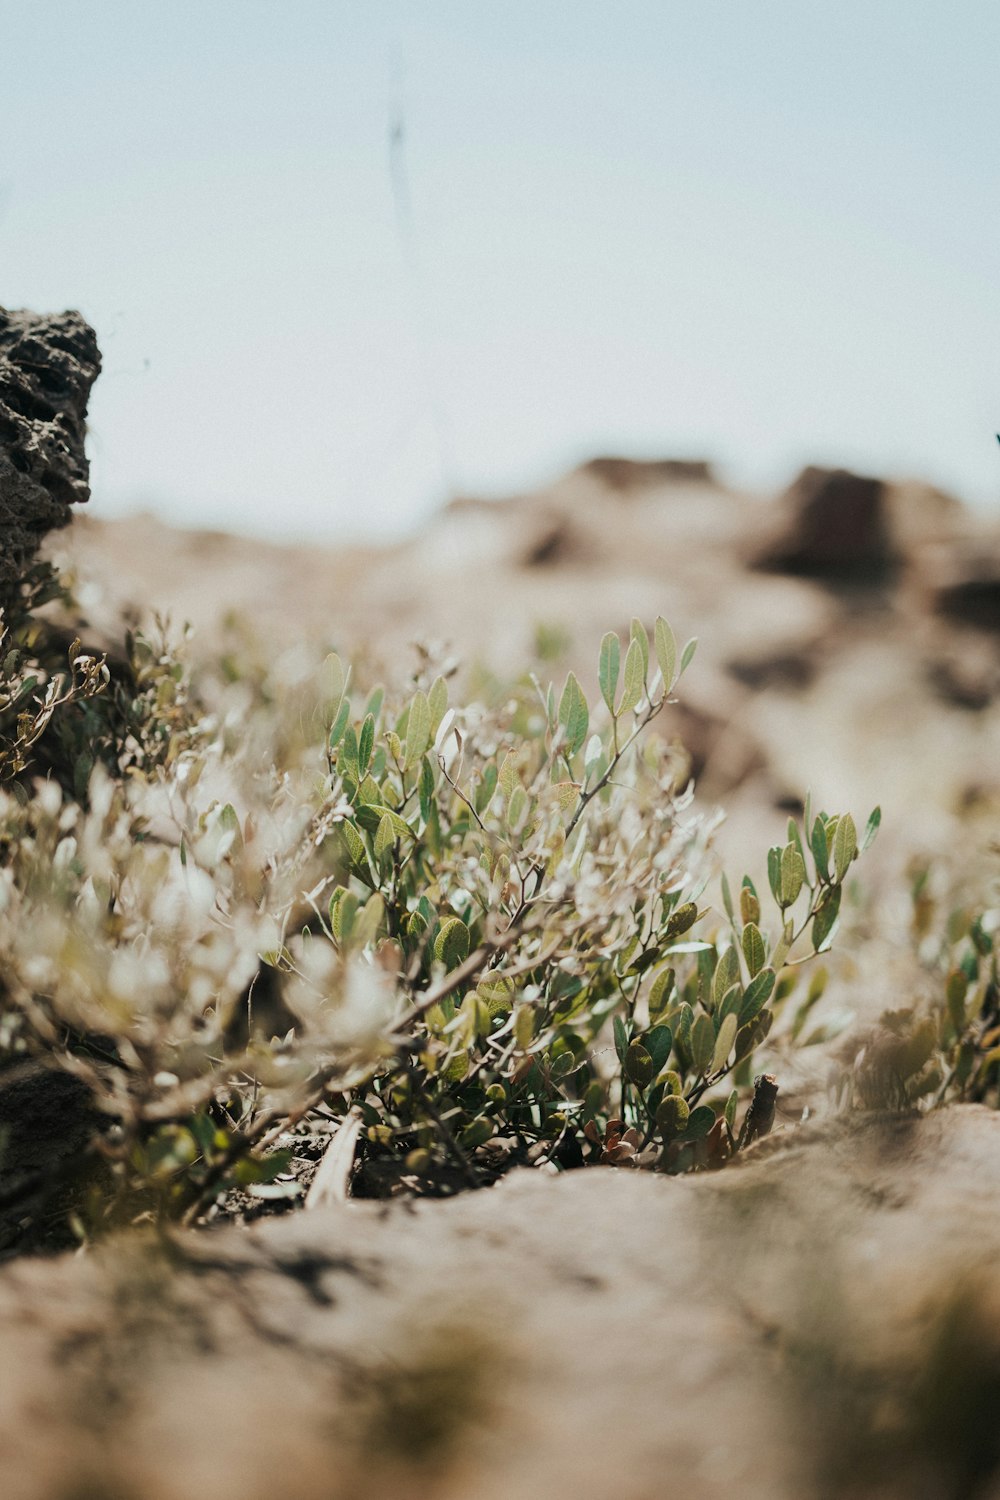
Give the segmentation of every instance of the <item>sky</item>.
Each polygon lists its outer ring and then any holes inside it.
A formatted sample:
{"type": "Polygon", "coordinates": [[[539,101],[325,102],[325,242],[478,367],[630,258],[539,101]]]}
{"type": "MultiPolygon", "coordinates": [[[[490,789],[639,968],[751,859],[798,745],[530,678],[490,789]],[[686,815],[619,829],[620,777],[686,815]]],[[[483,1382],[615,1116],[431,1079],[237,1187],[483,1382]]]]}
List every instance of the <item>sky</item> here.
{"type": "Polygon", "coordinates": [[[414,529],[448,497],[531,489],[595,453],[712,458],[730,482],[758,490],[782,485],[807,461],[924,478],[985,507],[1000,508],[1000,4],[988,0],[570,0],[127,0],[0,0],[0,304],[44,310],[78,307],[97,329],[105,363],[90,408],[93,514],[110,517],[150,508],[172,522],[292,538],[391,537],[414,529]]]}

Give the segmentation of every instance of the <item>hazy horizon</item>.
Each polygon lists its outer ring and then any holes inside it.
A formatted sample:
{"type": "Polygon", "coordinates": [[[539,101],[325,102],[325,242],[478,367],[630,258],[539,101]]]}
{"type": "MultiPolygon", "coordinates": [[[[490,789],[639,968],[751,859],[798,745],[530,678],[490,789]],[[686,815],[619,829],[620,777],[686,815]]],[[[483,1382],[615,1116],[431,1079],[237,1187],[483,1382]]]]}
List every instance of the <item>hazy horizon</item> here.
{"type": "Polygon", "coordinates": [[[0,93],[0,304],[48,310],[77,306],[96,327],[105,359],[90,409],[94,516],[151,508],[173,523],[322,538],[404,532],[453,494],[497,495],[535,487],[597,453],[710,459],[735,486],[774,490],[810,462],[924,479],[984,508],[1000,504],[999,188],[990,149],[1000,126],[1000,9],[979,0],[949,14],[927,4],[722,4],[550,0],[549,5],[296,0],[278,12],[263,0],[177,0],[163,9],[105,0],[52,10],[0,2],[10,68],[0,93]]]}

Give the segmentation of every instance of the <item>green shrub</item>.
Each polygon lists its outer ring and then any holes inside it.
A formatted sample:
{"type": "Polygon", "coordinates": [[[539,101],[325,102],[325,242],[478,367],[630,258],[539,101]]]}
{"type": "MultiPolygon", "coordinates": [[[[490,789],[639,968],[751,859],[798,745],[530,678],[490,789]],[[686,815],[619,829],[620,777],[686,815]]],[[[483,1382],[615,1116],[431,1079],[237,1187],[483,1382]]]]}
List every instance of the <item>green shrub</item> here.
{"type": "Polygon", "coordinates": [[[922,863],[913,873],[910,891],[910,941],[924,992],[914,1004],[884,1013],[878,1026],[859,1038],[859,1046],[844,1077],[844,1093],[854,1104],[873,1109],[923,1107],[959,1100],[1000,1107],[1000,983],[998,979],[997,933],[1000,928],[1000,901],[982,902],[982,888],[977,880],[976,902],[956,898],[956,890],[936,893],[933,868],[922,863]]]}
{"type": "MultiPolygon", "coordinates": [[[[768,1126],[776,1088],[769,1079],[739,1130],[739,1101],[750,1097],[754,1055],[788,1005],[799,963],[829,948],[859,841],[851,816],[810,815],[767,858],[773,933],[749,877],[734,898],[723,880],[721,913],[705,903],[713,822],[693,812],[683,751],[657,731],[696,643],[680,650],[662,618],[652,636],[634,620],[627,643],[608,633],[601,646],[596,703],[570,672],[560,694],[531,678],[511,684],[497,705],[451,706],[448,681],[426,668],[399,700],[379,688],[359,695],[338,656],[314,663],[297,654],[261,664],[231,652],[193,677],[164,641],[134,636],[117,668],[77,655],[38,735],[5,728],[6,787],[0,787],[0,929],[4,1015],[0,1041],[8,1066],[30,1058],[77,1075],[107,1124],[93,1145],[106,1170],[85,1211],[92,1225],[146,1213],[194,1218],[234,1184],[266,1197],[295,1191],[276,1141],[310,1110],[359,1118],[370,1183],[387,1174],[440,1190],[489,1181],[516,1161],[646,1163],[673,1172],[721,1162],[768,1126]],[[30,780],[44,735],[47,780],[30,780]]],[[[52,675],[30,685],[22,658],[2,667],[20,715],[45,714],[52,675]]],[[[52,653],[52,634],[20,621],[22,655],[52,653]]],[[[816,982],[786,1025],[797,1038],[823,986],[816,982]]],[[[875,837],[877,810],[860,844],[875,837]]]]}

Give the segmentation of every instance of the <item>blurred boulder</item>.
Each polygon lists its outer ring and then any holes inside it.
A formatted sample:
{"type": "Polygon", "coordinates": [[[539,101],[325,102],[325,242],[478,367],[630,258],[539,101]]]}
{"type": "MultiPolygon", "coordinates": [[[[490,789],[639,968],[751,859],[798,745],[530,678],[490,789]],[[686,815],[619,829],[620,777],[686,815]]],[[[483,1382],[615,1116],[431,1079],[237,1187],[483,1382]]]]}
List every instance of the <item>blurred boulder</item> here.
{"type": "Polygon", "coordinates": [[[954,548],[949,554],[939,556],[935,570],[929,574],[931,605],[934,612],[950,622],[992,632],[1000,632],[1000,541],[983,536],[977,543],[954,548]]]}
{"type": "Polygon", "coordinates": [[[89,499],[89,469],[85,451],[85,419],[90,390],[100,370],[100,355],[94,332],[78,312],[47,315],[0,309],[0,606],[11,599],[46,533],[68,524],[71,505],[89,499]]]}
{"type": "Polygon", "coordinates": [[[831,470],[810,466],[805,468],[777,502],[774,528],[754,552],[749,561],[757,568],[836,582],[883,582],[891,574],[896,557],[888,519],[883,481],[856,475],[846,470],[831,470]]]}
{"type": "Polygon", "coordinates": [[[575,472],[581,476],[596,479],[607,487],[622,492],[646,486],[674,483],[685,484],[694,483],[715,484],[715,478],[711,464],[704,460],[672,459],[643,461],[614,456],[599,456],[585,463],[575,472]]]}

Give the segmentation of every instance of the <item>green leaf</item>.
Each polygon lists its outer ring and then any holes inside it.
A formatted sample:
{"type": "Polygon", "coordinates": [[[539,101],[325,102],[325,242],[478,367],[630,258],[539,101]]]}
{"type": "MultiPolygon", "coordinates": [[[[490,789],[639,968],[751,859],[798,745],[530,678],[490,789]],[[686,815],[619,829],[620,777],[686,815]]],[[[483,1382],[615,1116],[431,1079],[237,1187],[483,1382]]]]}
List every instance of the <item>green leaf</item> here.
{"type": "Polygon", "coordinates": [[[769,849],[767,859],[768,883],[775,901],[780,904],[781,896],[781,869],[782,851],[781,846],[774,846],[769,849]]]}
{"type": "Polygon", "coordinates": [[[687,1101],[677,1094],[669,1093],[662,1100],[656,1111],[656,1122],[665,1140],[669,1140],[684,1130],[689,1120],[691,1112],[687,1101]]]}
{"type": "Polygon", "coordinates": [[[359,773],[363,776],[367,772],[371,759],[374,743],[375,721],[373,715],[368,714],[363,722],[358,743],[358,751],[359,773]]]}
{"type": "Polygon", "coordinates": [[[659,1075],[669,1057],[673,1044],[672,1030],[666,1025],[655,1025],[647,1032],[644,1039],[644,1044],[652,1059],[655,1075],[659,1075]]]}
{"type": "Polygon", "coordinates": [[[667,966],[658,971],[653,980],[650,991],[648,1003],[650,1019],[655,1022],[664,1014],[669,1003],[675,980],[675,971],[673,967],[667,966]]]}
{"type": "Polygon", "coordinates": [[[367,775],[358,787],[356,801],[360,805],[375,805],[381,802],[382,790],[378,782],[371,775],[367,775]]]}
{"type": "Polygon", "coordinates": [[[434,806],[435,790],[435,781],[434,772],[426,754],[422,761],[418,787],[418,792],[422,819],[425,825],[430,821],[434,806]]]}
{"type": "Polygon", "coordinates": [[[760,903],[754,886],[749,877],[745,877],[740,891],[740,909],[741,921],[745,924],[759,924],[761,913],[760,903]]]}
{"type": "Polygon", "coordinates": [[[407,723],[405,748],[404,769],[408,770],[415,766],[428,748],[431,737],[431,715],[427,695],[422,691],[417,691],[410,705],[407,723]]]}
{"type": "Polygon", "coordinates": [[[369,833],[377,833],[382,819],[387,816],[391,819],[395,837],[402,838],[415,839],[416,835],[405,820],[392,809],[378,803],[367,805],[359,805],[356,810],[358,821],[369,833]]]}
{"type": "Polygon", "coordinates": [[[734,1128],[739,1098],[738,1092],[735,1088],[730,1094],[726,1103],[724,1115],[727,1124],[732,1132],[734,1128]]]}
{"type": "Polygon", "coordinates": [[[771,955],[771,965],[777,973],[784,965],[793,940],[794,932],[794,922],[789,918],[785,923],[782,933],[771,955]]]}
{"type": "Polygon", "coordinates": [[[655,1071],[651,1054],[637,1039],[631,1043],[627,1049],[624,1066],[625,1074],[631,1082],[641,1089],[647,1088],[655,1076],[655,1071]]]}
{"type": "Polygon", "coordinates": [[[385,904],[380,894],[374,893],[361,910],[354,927],[352,934],[355,943],[362,947],[374,943],[384,922],[385,914],[385,904]]]}
{"type": "Polygon", "coordinates": [[[725,872],[723,872],[721,878],[721,889],[725,911],[731,923],[735,923],[735,915],[730,886],[725,872]]]}
{"type": "Polygon", "coordinates": [[[352,724],[348,723],[343,734],[342,747],[339,759],[343,761],[343,769],[356,779],[360,781],[358,745],[357,736],[352,724]]]}
{"type": "Polygon", "coordinates": [[[693,1068],[696,1074],[701,1075],[707,1072],[711,1064],[716,1042],[715,1028],[710,1016],[701,1011],[695,1018],[692,1025],[690,1046],[693,1068]]]}
{"type": "Polygon", "coordinates": [[[500,765],[497,779],[501,790],[505,797],[509,799],[515,789],[519,784],[516,761],[513,750],[509,750],[505,755],[500,765]]]}
{"type": "Polygon", "coordinates": [[[815,953],[820,953],[827,950],[832,940],[840,909],[842,889],[839,884],[826,890],[812,922],[811,939],[815,953]]]}
{"type": "Polygon", "coordinates": [[[350,716],[351,704],[349,698],[344,698],[340,705],[330,730],[328,743],[331,754],[338,748],[346,730],[350,716]]]}
{"type": "Polygon", "coordinates": [[[384,814],[380,820],[374,841],[374,853],[376,861],[381,866],[389,862],[395,845],[397,841],[397,835],[393,826],[392,819],[389,814],[384,814]]]}
{"type": "MultiPolygon", "coordinates": [[[[690,1054],[693,1025],[693,1009],[687,1002],[683,1002],[670,1012],[669,1021],[674,1033],[675,1040],[690,1054]]],[[[714,1049],[714,1028],[713,1026],[712,1046],[714,1049]]]]}
{"type": "Polygon", "coordinates": [[[766,962],[766,950],[763,937],[757,925],[751,922],[744,927],[741,940],[744,955],[751,978],[755,977],[763,968],[766,962]]]}
{"type": "Polygon", "coordinates": [[[731,1013],[739,1014],[743,1002],[744,994],[741,984],[736,982],[725,994],[720,1004],[716,1009],[714,1016],[717,1026],[721,1026],[722,1021],[731,1013]]]}
{"type": "Polygon", "coordinates": [[[878,805],[872,812],[869,817],[861,843],[861,852],[865,852],[873,843],[879,830],[881,819],[881,809],[878,805]]]}
{"type": "Polygon", "coordinates": [[[745,990],[739,1012],[739,1023],[741,1027],[754,1020],[770,997],[775,985],[776,976],[773,968],[765,968],[758,973],[745,990]]]}
{"type": "Polygon", "coordinates": [[[723,998],[731,987],[738,982],[740,974],[738,957],[734,948],[730,946],[724,950],[717,963],[712,982],[712,999],[713,1009],[718,1009],[723,998]]]}
{"type": "Polygon", "coordinates": [[[480,999],[486,1004],[491,1016],[505,1015],[509,1014],[513,1006],[516,994],[514,980],[501,975],[492,975],[477,984],[476,991],[480,999]]]}
{"type": "Polygon", "coordinates": [[[331,927],[334,937],[338,943],[347,943],[353,929],[359,907],[359,899],[353,892],[345,890],[341,892],[335,892],[330,904],[330,917],[331,927]]]}
{"type": "Polygon", "coordinates": [[[599,661],[599,685],[602,696],[610,712],[614,715],[615,711],[614,702],[619,675],[620,657],[620,642],[617,633],[609,632],[604,635],[601,643],[599,661]]]}
{"type": "Polygon", "coordinates": [[[624,1068],[629,1044],[626,1028],[621,1017],[616,1015],[613,1020],[613,1031],[615,1047],[620,1065],[624,1068]]]}
{"type": "Polygon", "coordinates": [[[723,1020],[716,1039],[711,1065],[711,1072],[715,1073],[724,1068],[727,1062],[735,1040],[738,1028],[738,1019],[736,1013],[730,1012],[723,1020]]]}
{"type": "Polygon", "coordinates": [[[789,842],[782,851],[780,876],[781,892],[779,904],[783,910],[793,904],[798,897],[805,881],[806,871],[804,861],[795,843],[789,842]]]}
{"type": "Polygon", "coordinates": [[[507,809],[507,826],[514,830],[519,828],[527,808],[528,802],[527,794],[523,786],[517,784],[510,798],[507,809]]]}
{"type": "Polygon", "coordinates": [[[833,857],[835,874],[838,882],[842,882],[845,877],[851,863],[858,853],[857,837],[854,823],[850,814],[844,814],[839,819],[834,840],[833,857]]]}
{"type": "Polygon", "coordinates": [[[675,637],[669,624],[661,617],[657,617],[654,628],[654,647],[663,682],[664,693],[669,694],[673,687],[676,679],[676,668],[677,650],[675,637]]]}
{"type": "Polygon", "coordinates": [[[463,962],[469,956],[471,936],[468,926],[460,918],[453,916],[446,918],[442,921],[434,943],[434,957],[445,965],[446,970],[450,971],[463,962]]]}
{"type": "Polygon", "coordinates": [[[340,705],[345,693],[348,677],[340,657],[335,653],[331,653],[326,656],[321,669],[321,689],[324,701],[331,705],[340,705]]]}
{"type": "Polygon", "coordinates": [[[221,810],[218,816],[219,825],[222,830],[233,835],[231,847],[237,849],[242,848],[243,840],[238,815],[234,807],[230,804],[226,804],[221,810]]]}
{"type": "Polygon", "coordinates": [[[698,912],[696,903],[688,902],[681,905],[669,918],[664,929],[664,939],[669,942],[680,936],[691,928],[698,919],[698,912]]]}
{"type": "Polygon", "coordinates": [[[695,637],[688,640],[682,652],[680,664],[679,675],[683,674],[691,663],[694,657],[698,643],[698,638],[695,637]]]}
{"type": "Polygon", "coordinates": [[[638,641],[633,639],[630,644],[626,656],[624,668],[622,697],[618,710],[619,714],[623,714],[634,709],[642,697],[644,690],[644,669],[642,651],[638,641]]]}
{"type": "Polygon", "coordinates": [[[363,838],[351,822],[345,821],[339,824],[339,829],[351,864],[367,869],[367,853],[363,838]]]}
{"type": "Polygon", "coordinates": [[[683,1137],[688,1141],[701,1139],[707,1136],[715,1125],[716,1117],[714,1109],[708,1105],[703,1104],[696,1107],[689,1115],[683,1137]]]}
{"type": "Polygon", "coordinates": [[[586,699],[574,672],[569,672],[559,705],[559,721],[564,730],[567,753],[571,756],[577,753],[586,739],[589,726],[589,713],[586,699]]]}
{"type": "Polygon", "coordinates": [[[435,735],[448,708],[448,701],[449,697],[447,684],[443,677],[439,676],[434,679],[428,697],[428,702],[430,714],[430,732],[432,737],[435,735]]]}
{"type": "Polygon", "coordinates": [[[829,852],[827,838],[826,825],[821,815],[817,817],[812,828],[810,844],[818,875],[823,882],[829,880],[829,852]]]}
{"type": "Polygon", "coordinates": [[[630,641],[638,643],[642,659],[643,679],[648,675],[649,661],[649,640],[647,631],[639,618],[633,617],[630,627],[630,641]]]}

